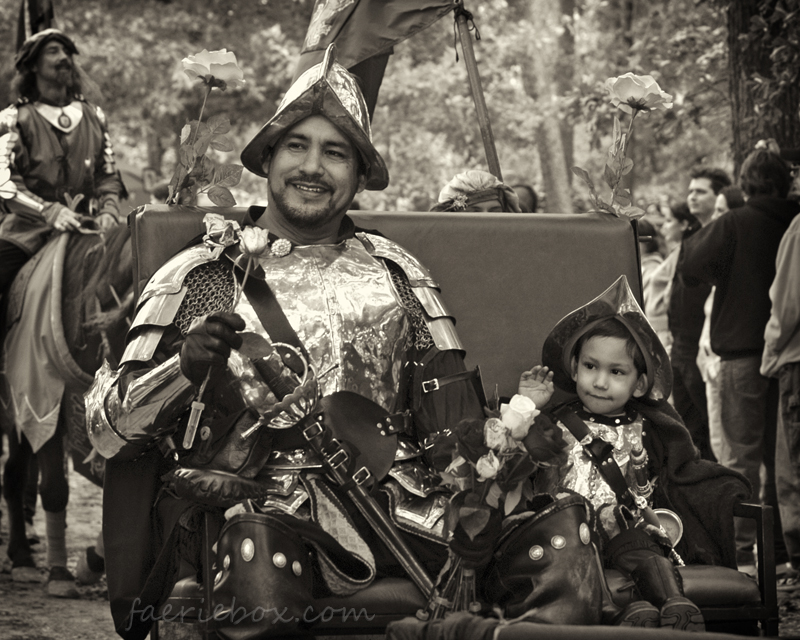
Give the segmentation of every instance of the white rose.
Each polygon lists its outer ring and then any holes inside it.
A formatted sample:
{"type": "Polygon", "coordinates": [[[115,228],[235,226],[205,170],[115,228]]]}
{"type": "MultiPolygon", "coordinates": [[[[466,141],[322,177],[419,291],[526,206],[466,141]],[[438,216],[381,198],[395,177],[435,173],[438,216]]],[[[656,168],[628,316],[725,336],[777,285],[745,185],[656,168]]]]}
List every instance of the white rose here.
{"type": "Polygon", "coordinates": [[[478,481],[483,481],[495,478],[500,469],[501,463],[493,451],[490,452],[479,458],[476,464],[476,469],[479,475],[478,481]]]}
{"type": "Polygon", "coordinates": [[[246,226],[241,231],[239,243],[240,248],[243,254],[247,256],[259,257],[265,253],[269,248],[269,232],[265,229],[253,226],[246,226]]]}
{"type": "Polygon", "coordinates": [[[634,110],[649,111],[657,109],[664,110],[672,108],[672,96],[662,91],[655,79],[649,75],[639,76],[629,72],[621,76],[607,79],[605,85],[611,96],[612,104],[630,115],[634,110]]]}
{"type": "Polygon", "coordinates": [[[501,420],[509,430],[512,438],[518,441],[523,439],[528,433],[529,429],[535,418],[541,412],[536,409],[535,403],[529,398],[520,394],[516,394],[511,399],[509,403],[501,405],[501,420]]]}
{"type": "Polygon", "coordinates": [[[487,447],[496,451],[502,451],[509,448],[509,429],[500,419],[494,418],[488,418],[484,425],[484,441],[487,447]]]}
{"type": "Polygon", "coordinates": [[[222,88],[226,86],[239,87],[245,84],[243,71],[239,68],[235,54],[224,49],[210,52],[205,49],[199,53],[183,59],[182,63],[185,73],[192,79],[200,77],[207,84],[213,83],[213,85],[222,88]]]}

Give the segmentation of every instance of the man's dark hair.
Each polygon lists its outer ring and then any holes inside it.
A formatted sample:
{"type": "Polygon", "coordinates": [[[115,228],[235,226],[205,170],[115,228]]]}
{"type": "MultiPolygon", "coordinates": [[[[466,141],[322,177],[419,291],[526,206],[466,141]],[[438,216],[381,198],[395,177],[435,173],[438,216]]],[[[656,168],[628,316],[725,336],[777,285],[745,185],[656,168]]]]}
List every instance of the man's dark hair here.
{"type": "Polygon", "coordinates": [[[757,195],[771,195],[786,199],[792,184],[792,177],[790,169],[786,162],[776,153],[761,148],[750,153],[743,162],[740,173],[740,183],[743,190],[750,197],[757,195]]]}
{"type": "Polygon", "coordinates": [[[711,187],[715,194],[719,194],[721,189],[732,184],[731,180],[727,173],[722,169],[711,167],[699,166],[694,168],[690,172],[690,179],[700,179],[704,178],[710,180],[711,187]]]}
{"type": "Polygon", "coordinates": [[[627,354],[632,358],[635,367],[639,375],[646,374],[647,370],[646,362],[643,354],[639,346],[631,333],[625,325],[614,317],[608,317],[592,327],[578,339],[573,351],[573,356],[579,360],[582,347],[589,339],[596,337],[605,337],[618,338],[625,341],[627,354]]]}
{"type": "Polygon", "coordinates": [[[735,209],[744,206],[745,202],[743,190],[733,184],[729,186],[725,187],[719,193],[724,196],[729,209],[735,209]]]}

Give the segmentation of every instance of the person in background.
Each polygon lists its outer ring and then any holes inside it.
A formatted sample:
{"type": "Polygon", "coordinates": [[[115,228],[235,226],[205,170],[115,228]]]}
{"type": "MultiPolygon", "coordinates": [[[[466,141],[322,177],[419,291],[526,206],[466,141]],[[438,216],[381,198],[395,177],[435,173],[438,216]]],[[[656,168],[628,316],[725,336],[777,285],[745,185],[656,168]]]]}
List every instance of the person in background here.
{"type": "MultiPolygon", "coordinates": [[[[706,394],[709,428],[709,441],[712,452],[716,459],[723,457],[724,438],[722,437],[721,412],[722,399],[718,379],[720,357],[711,350],[710,338],[711,312],[713,305],[715,286],[712,290],[704,305],[705,319],[699,345],[697,364],[706,386],[706,394]]],[[[732,185],[722,189],[717,197],[712,222],[732,209],[739,208],[745,204],[744,194],[739,187],[732,185]]]]}
{"type": "MultiPolygon", "coordinates": [[[[668,309],[668,320],[673,342],[670,356],[674,375],[673,396],[674,406],[683,420],[703,458],[713,460],[709,439],[707,407],[705,386],[696,361],[704,319],[703,306],[711,290],[711,284],[695,280],[690,283],[686,282],[678,259],[672,281],[668,309]]],[[[685,246],[686,241],[711,221],[717,195],[725,187],[732,183],[729,177],[721,168],[699,167],[691,171],[687,200],[690,213],[698,221],[685,228],[682,235],[681,247],[685,246]]]]}
{"type": "Polygon", "coordinates": [[[680,203],[673,208],[665,205],[660,208],[665,214],[660,234],[667,256],[648,276],[646,281],[643,274],[643,298],[645,314],[651,323],[668,354],[670,354],[673,340],[669,329],[668,316],[668,309],[681,238],[687,230],[699,228],[700,223],[689,211],[687,203],[680,203]]]}
{"type": "Polygon", "coordinates": [[[776,274],[769,292],[771,303],[771,314],[764,333],[765,344],[760,369],[761,376],[778,379],[779,405],[776,440],[775,469],[778,502],[784,542],[787,550],[789,565],[788,571],[778,579],[778,592],[797,592],[800,588],[800,216],[796,216],[782,238],[776,258],[776,274]]]}
{"type": "Polygon", "coordinates": [[[539,198],[535,190],[530,184],[524,183],[516,183],[511,185],[511,187],[519,197],[520,212],[525,213],[533,213],[537,212],[539,198]]]}
{"type": "MultiPolygon", "coordinates": [[[[4,213],[0,222],[0,295],[5,296],[18,272],[46,243],[54,233],[76,231],[85,226],[106,231],[120,222],[120,202],[127,194],[116,166],[105,115],[99,107],[86,101],[81,92],[81,78],[74,60],[78,52],[74,41],[60,30],[51,28],[39,32],[26,39],[14,58],[16,73],[13,83],[17,101],[0,112],[0,167],[6,168],[6,182],[0,185],[0,212],[4,213]]],[[[62,475],[48,473],[63,463],[63,439],[58,433],[35,451],[41,476],[42,495],[50,496],[43,505],[47,534],[48,594],[57,597],[79,597],[74,585],[75,578],[67,568],[67,550],[65,544],[66,514],[69,488],[62,475]]],[[[32,556],[29,541],[31,534],[14,530],[10,534],[8,553],[12,561],[12,580],[23,582],[39,582],[41,578],[32,556]]],[[[9,448],[12,453],[32,446],[26,437],[13,432],[9,436],[9,448]]],[[[5,494],[9,497],[9,478],[26,477],[28,469],[5,467],[5,494]]],[[[32,491],[37,474],[32,470],[28,483],[32,491]]],[[[27,462],[16,466],[26,468],[27,462]]]]}
{"type": "Polygon", "coordinates": [[[437,203],[430,211],[456,211],[511,212],[520,213],[519,198],[513,189],[503,183],[492,174],[481,170],[468,170],[453,177],[442,189],[439,194],[437,203]]]}
{"type": "MultiPolygon", "coordinates": [[[[751,483],[754,498],[761,498],[768,504],[774,497],[768,495],[771,484],[774,493],[774,472],[777,399],[777,381],[762,376],[760,372],[765,345],[764,334],[770,315],[769,291],[776,274],[775,260],[782,237],[800,210],[800,204],[786,199],[793,180],[788,165],[775,153],[765,150],[755,150],[749,154],[742,165],[739,182],[747,197],[745,206],[730,211],[683,242],[677,269],[688,289],[695,284],[716,285],[710,331],[712,350],[720,356],[721,423],[725,440],[720,463],[743,474],[751,483]],[[762,498],[761,464],[767,468],[765,494],[762,498]]],[[[755,522],[742,518],[736,520],[737,562],[742,566],[754,564],[755,522]]]]}

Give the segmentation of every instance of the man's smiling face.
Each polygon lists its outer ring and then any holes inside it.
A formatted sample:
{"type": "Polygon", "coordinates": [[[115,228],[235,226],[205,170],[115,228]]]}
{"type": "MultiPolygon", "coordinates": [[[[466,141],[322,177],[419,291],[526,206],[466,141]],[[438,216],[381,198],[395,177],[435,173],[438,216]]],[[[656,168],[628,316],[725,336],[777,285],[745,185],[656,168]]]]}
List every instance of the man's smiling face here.
{"type": "Polygon", "coordinates": [[[306,118],[289,130],[274,148],[268,163],[270,203],[284,221],[300,229],[311,230],[329,226],[338,228],[339,223],[352,202],[354,195],[364,189],[365,177],[359,174],[359,159],[358,152],[348,138],[324,116],[317,115],[306,118]]]}

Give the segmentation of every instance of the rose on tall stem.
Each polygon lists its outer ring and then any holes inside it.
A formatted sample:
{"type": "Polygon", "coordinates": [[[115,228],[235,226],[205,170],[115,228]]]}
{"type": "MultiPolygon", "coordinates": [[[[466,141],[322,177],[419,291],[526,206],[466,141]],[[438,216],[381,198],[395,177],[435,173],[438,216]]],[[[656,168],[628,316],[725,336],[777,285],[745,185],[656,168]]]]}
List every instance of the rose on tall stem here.
{"type": "Polygon", "coordinates": [[[664,92],[652,76],[639,76],[628,72],[622,76],[609,78],[604,85],[610,96],[612,105],[630,115],[627,132],[623,133],[619,117],[614,115],[613,140],[608,150],[603,179],[611,189],[611,202],[606,202],[600,197],[590,176],[582,167],[572,167],[573,172],[586,183],[590,191],[590,199],[595,211],[602,211],[618,216],[625,216],[636,219],[644,215],[644,211],[632,204],[630,190],[622,187],[622,178],[632,170],[634,162],[626,156],[633,129],[634,120],[638,114],[656,110],[666,110],[672,108],[672,96],[664,92]]]}
{"type": "Polygon", "coordinates": [[[177,165],[169,187],[168,204],[194,204],[199,193],[207,193],[209,199],[218,206],[234,206],[236,202],[229,189],[239,183],[243,167],[237,164],[217,165],[207,154],[208,148],[223,152],[230,152],[235,148],[225,134],[230,131],[230,122],[226,116],[219,114],[209,119],[207,123],[202,122],[208,98],[214,88],[224,91],[229,87],[239,87],[244,84],[243,71],[239,68],[234,53],[223,50],[209,52],[205,50],[182,60],[184,71],[191,79],[199,79],[205,88],[199,119],[186,124],[181,131],[181,143],[177,165]]]}

